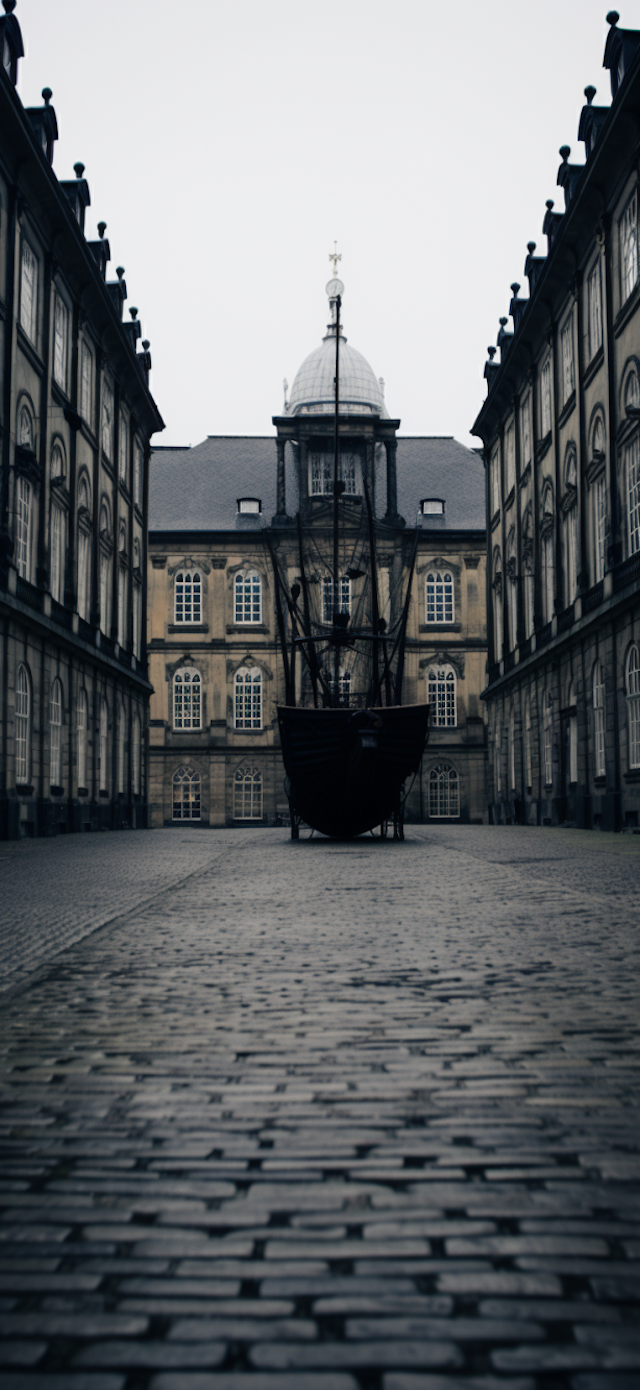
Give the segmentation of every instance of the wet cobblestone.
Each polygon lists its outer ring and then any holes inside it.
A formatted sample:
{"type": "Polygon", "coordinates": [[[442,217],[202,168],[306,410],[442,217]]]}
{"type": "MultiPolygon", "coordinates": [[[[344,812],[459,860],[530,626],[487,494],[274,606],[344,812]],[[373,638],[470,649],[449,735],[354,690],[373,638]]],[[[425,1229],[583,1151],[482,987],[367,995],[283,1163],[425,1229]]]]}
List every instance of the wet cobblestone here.
{"type": "Polygon", "coordinates": [[[638,988],[640,839],[573,832],[483,827],[414,827],[404,843],[289,841],[284,831],[172,832],[88,837],[1,848],[3,878],[0,1169],[0,1365],[3,1390],[635,1390],[640,1384],[640,1169],[638,988]]]}

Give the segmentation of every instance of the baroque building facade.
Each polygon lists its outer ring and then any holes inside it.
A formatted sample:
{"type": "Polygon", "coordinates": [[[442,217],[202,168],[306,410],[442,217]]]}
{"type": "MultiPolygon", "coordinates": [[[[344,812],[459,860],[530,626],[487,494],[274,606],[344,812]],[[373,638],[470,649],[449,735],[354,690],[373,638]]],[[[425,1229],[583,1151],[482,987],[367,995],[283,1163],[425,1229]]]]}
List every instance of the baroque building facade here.
{"type": "Polygon", "coordinates": [[[520,285],[512,284],[511,329],[505,317],[485,368],[489,394],[472,430],[483,440],[488,520],[487,583],[490,665],[486,697],[489,720],[488,784],[491,820],[635,830],[640,825],[640,288],[638,254],[638,183],[640,152],[640,31],[622,30],[613,11],[603,60],[611,81],[611,106],[594,105],[595,89],[587,86],[578,135],[585,148],[585,163],[570,163],[570,148],[562,147],[557,182],[565,195],[562,213],[549,199],[543,225],[548,254],[540,257],[530,242],[525,267],[530,296],[520,297],[520,285]]]}
{"type": "MultiPolygon", "coordinates": [[[[153,825],[233,826],[289,823],[278,731],[277,704],[285,702],[281,633],[278,626],[273,557],[290,588],[301,581],[299,516],[313,616],[330,624],[335,597],[326,562],[331,553],[335,348],[336,323],[332,321],[322,342],[302,364],[281,414],[274,417],[275,437],[211,437],[190,449],[155,448],[151,459],[148,633],[152,695],[150,729],[150,795],[153,825]]],[[[341,332],[340,353],[340,469],[343,517],[338,607],[351,615],[365,615],[369,600],[365,565],[354,563],[363,530],[365,485],[373,502],[382,615],[391,623],[406,597],[414,539],[419,538],[412,584],[403,701],[430,701],[432,727],[422,766],[407,799],[408,820],[482,821],[485,811],[485,729],[481,694],[486,676],[484,475],[480,457],[449,438],[403,438],[385,406],[382,383],[341,332]]],[[[345,659],[337,676],[341,703],[356,706],[367,701],[356,669],[345,659]]],[[[297,693],[304,694],[304,676],[298,664],[297,693]]]]}
{"type": "Polygon", "coordinates": [[[149,439],[163,425],[149,390],[149,344],[137,351],[140,328],[136,310],[123,322],[126,287],[121,267],[113,283],[106,280],[110,251],[102,222],[96,242],[84,238],[85,213],[91,199],[82,164],[75,165],[75,180],[59,182],[51,167],[58,126],[49,88],[43,91],[44,106],[25,110],[15,88],[24,46],[13,0],[4,0],[0,22],[0,370],[1,487],[0,492],[0,738],[1,750],[0,835],[11,838],[76,830],[144,826],[147,822],[146,749],[149,693],[145,626],[149,439]]]}

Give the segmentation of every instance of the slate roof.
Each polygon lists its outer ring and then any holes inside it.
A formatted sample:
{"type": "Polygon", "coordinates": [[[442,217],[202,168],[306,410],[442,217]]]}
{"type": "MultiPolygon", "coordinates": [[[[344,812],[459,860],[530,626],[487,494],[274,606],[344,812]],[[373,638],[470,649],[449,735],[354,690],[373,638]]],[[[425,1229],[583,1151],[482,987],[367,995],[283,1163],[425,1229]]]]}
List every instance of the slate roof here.
{"type": "MultiPolygon", "coordinates": [[[[276,510],[276,436],[210,436],[197,446],[182,448],[160,447],[152,450],[149,498],[149,532],[165,531],[238,531],[268,525],[276,510]],[[262,503],[262,517],[237,514],[237,498],[258,496],[262,503]]],[[[399,436],[397,454],[398,506],[408,525],[415,525],[419,502],[424,498],[442,498],[445,502],[445,517],[420,517],[420,526],[440,530],[483,530],[485,526],[484,468],[479,456],[450,437],[399,436]]],[[[287,511],[293,516],[297,509],[297,489],[292,448],[287,443],[286,454],[287,511]]],[[[386,487],[384,455],[377,466],[378,515],[384,515],[386,487]]]]}

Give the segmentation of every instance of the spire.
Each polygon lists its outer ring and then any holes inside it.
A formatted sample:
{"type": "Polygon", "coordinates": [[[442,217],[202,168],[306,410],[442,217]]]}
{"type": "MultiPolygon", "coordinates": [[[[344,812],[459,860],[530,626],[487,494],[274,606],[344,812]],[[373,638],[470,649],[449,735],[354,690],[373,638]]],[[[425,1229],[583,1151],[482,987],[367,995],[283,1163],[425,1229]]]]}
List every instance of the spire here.
{"type": "MultiPolygon", "coordinates": [[[[337,263],[343,258],[336,250],[328,256],[333,265],[335,275],[330,279],[325,288],[329,301],[331,317],[331,321],[327,326],[327,333],[324,337],[336,337],[337,305],[338,298],[342,299],[345,287],[343,283],[335,274],[337,263]]],[[[343,338],[342,323],[339,337],[343,338]]],[[[337,247],[337,242],[333,244],[337,247]]]]}

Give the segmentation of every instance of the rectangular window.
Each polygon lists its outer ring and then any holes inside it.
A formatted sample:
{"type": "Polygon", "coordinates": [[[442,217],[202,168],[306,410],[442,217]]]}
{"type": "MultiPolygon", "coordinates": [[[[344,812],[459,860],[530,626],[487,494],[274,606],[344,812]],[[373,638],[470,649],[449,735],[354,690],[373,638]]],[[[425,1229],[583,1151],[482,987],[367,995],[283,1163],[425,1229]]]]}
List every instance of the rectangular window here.
{"type": "Polygon", "coordinates": [[[508,497],[515,485],[515,426],[512,422],[508,428],[505,435],[505,456],[506,478],[506,491],[508,497]]]}
{"type": "Polygon", "coordinates": [[[133,601],[133,648],[134,656],[139,660],[141,653],[140,648],[142,593],[140,585],[134,582],[133,601]]]}
{"type": "Polygon", "coordinates": [[[81,353],[81,369],[80,402],[81,413],[84,420],[93,428],[94,414],[94,359],[92,351],[87,343],[83,341],[81,353]]]}
{"type": "Polygon", "coordinates": [[[108,554],[101,550],[99,561],[100,603],[100,626],[103,633],[108,636],[109,628],[110,604],[110,560],[108,554]]]}
{"type": "Polygon", "coordinates": [[[637,434],[625,449],[626,476],[627,482],[629,554],[632,555],[640,551],[640,438],[637,434]]]}
{"type": "Polygon", "coordinates": [[[597,583],[603,578],[605,571],[606,538],[607,526],[606,495],[606,482],[605,475],[603,472],[594,484],[593,499],[594,541],[594,582],[597,583]]]}
{"type": "Polygon", "coordinates": [[[20,324],[30,341],[35,344],[37,335],[37,307],[38,265],[34,254],[27,241],[23,239],[21,254],[21,284],[20,307],[20,324]]]}
{"type": "Polygon", "coordinates": [[[114,396],[110,384],[105,380],[103,381],[102,404],[101,441],[104,454],[111,460],[113,459],[113,438],[114,416],[114,396]]]}
{"type": "Polygon", "coordinates": [[[577,591],[577,509],[574,505],[566,514],[565,519],[565,602],[567,606],[574,602],[577,591]]]}
{"type": "Polygon", "coordinates": [[[120,416],[119,441],[119,475],[120,481],[127,485],[128,481],[128,437],[127,422],[123,412],[120,416]]]}
{"type": "Polygon", "coordinates": [[[521,407],[521,469],[523,473],[532,460],[531,404],[531,395],[528,393],[521,407]]]}
{"type": "Polygon", "coordinates": [[[62,728],[61,688],[60,683],[56,678],[52,685],[50,705],[50,756],[49,777],[50,785],[58,787],[61,783],[61,738],[62,728]]]}
{"type": "Polygon", "coordinates": [[[619,222],[619,242],[621,285],[621,303],[624,304],[636,286],[638,278],[638,243],[637,220],[637,195],[635,192],[619,222]]]}
{"type": "Polygon", "coordinates": [[[16,544],[16,556],[17,572],[22,579],[30,580],[31,560],[31,485],[23,477],[19,477],[17,487],[16,544]]]}
{"type": "Polygon", "coordinates": [[[573,321],[571,315],[562,329],[561,334],[562,373],[563,391],[563,406],[567,403],[573,394],[575,389],[573,341],[573,321]]]}
{"type": "Polygon", "coordinates": [[[135,505],[142,510],[143,503],[144,458],[142,448],[137,440],[134,447],[134,485],[133,492],[135,505]]]}
{"type": "Polygon", "coordinates": [[[59,386],[66,391],[67,385],[68,337],[68,326],[69,316],[67,307],[61,297],[56,294],[54,312],[54,350],[53,371],[54,377],[59,386]]]}
{"type": "Polygon", "coordinates": [[[541,438],[544,439],[550,434],[552,426],[551,381],[551,361],[549,357],[542,368],[541,377],[541,438]]]}
{"type": "Polygon", "coordinates": [[[121,647],[126,647],[127,643],[127,573],[125,568],[120,565],[118,573],[118,641],[121,647]]]}
{"type": "Polygon", "coordinates": [[[602,301],[600,264],[598,260],[589,276],[587,286],[587,296],[589,361],[594,357],[602,345],[602,301]]]}
{"type": "Polygon", "coordinates": [[[65,516],[60,507],[53,505],[51,516],[51,551],[50,562],[51,584],[51,594],[55,601],[62,605],[64,601],[64,573],[65,551],[65,516]]]}
{"type": "Polygon", "coordinates": [[[490,461],[490,496],[491,518],[499,511],[500,507],[501,488],[500,487],[500,457],[499,450],[495,449],[490,461]]]}
{"type": "Polygon", "coordinates": [[[554,608],[554,576],[553,553],[553,534],[549,532],[543,537],[542,544],[543,615],[545,625],[552,620],[554,608]]]}
{"type": "MultiPolygon", "coordinates": [[[[335,609],[334,604],[334,586],[333,579],[323,579],[323,622],[332,623],[335,609]]],[[[350,579],[340,577],[338,593],[338,606],[337,610],[339,613],[350,614],[351,608],[350,579]]]]}
{"type": "Polygon", "coordinates": [[[454,619],[454,588],[453,575],[449,572],[427,574],[426,581],[426,624],[432,624],[452,623],[454,619]]]}
{"type": "Polygon", "coordinates": [[[88,532],[80,527],[78,535],[78,584],[77,607],[79,615],[85,621],[89,621],[89,604],[90,594],[89,575],[90,537],[88,532]]]}

